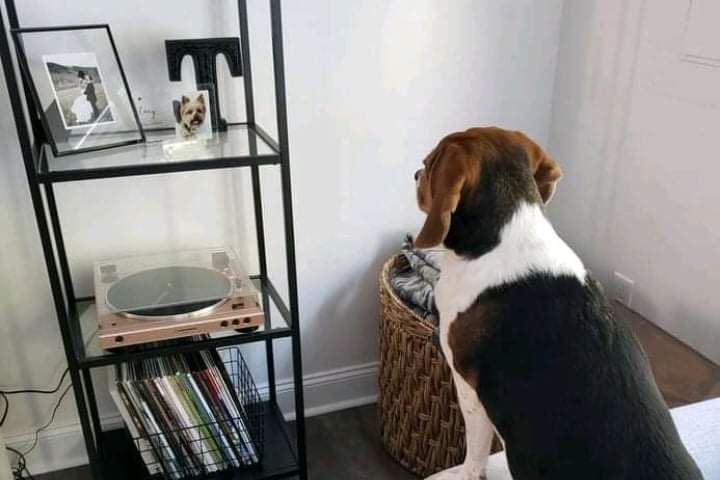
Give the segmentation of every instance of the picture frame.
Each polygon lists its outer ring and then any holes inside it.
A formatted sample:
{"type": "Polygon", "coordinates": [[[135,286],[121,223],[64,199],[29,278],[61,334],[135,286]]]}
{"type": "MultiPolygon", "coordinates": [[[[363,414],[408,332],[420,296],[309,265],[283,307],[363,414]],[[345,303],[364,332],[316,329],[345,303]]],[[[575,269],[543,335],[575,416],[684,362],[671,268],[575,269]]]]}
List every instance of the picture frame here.
{"type": "Polygon", "coordinates": [[[25,28],[12,30],[19,65],[28,86],[46,137],[47,143],[56,157],[96,151],[123,146],[144,143],[146,138],[109,25],[105,24],[25,28]]]}
{"type": "Polygon", "coordinates": [[[179,98],[173,100],[172,108],[175,121],[176,138],[182,140],[191,140],[198,139],[209,140],[213,138],[214,132],[213,128],[216,124],[216,120],[213,116],[213,112],[211,108],[212,94],[212,90],[206,87],[191,91],[184,91],[179,98]]]}

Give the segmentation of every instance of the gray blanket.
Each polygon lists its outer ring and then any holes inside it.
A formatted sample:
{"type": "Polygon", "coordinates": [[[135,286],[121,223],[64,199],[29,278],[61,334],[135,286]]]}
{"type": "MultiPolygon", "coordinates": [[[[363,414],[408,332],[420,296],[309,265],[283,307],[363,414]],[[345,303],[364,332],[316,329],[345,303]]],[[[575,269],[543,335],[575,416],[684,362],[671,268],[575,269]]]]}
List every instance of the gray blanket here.
{"type": "Polygon", "coordinates": [[[390,280],[391,285],[396,293],[415,313],[437,325],[438,317],[434,297],[434,287],[440,275],[440,259],[443,251],[437,250],[423,250],[415,249],[412,236],[408,234],[401,246],[402,253],[408,261],[408,268],[396,271],[390,280]]]}

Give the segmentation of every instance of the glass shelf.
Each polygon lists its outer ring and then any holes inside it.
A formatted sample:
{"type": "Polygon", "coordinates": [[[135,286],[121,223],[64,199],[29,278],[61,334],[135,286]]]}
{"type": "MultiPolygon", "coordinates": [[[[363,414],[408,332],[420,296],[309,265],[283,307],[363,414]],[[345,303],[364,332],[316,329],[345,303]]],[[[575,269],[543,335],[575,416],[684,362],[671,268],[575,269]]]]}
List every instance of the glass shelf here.
{"type": "Polygon", "coordinates": [[[276,164],[280,162],[280,155],[276,142],[259,127],[242,124],[229,125],[226,132],[216,132],[214,138],[203,143],[197,142],[187,142],[181,147],[173,129],[151,130],[146,132],[147,143],[59,157],[55,157],[47,144],[42,146],[38,163],[38,177],[40,182],[58,182],[165,173],[259,165],[276,164]]]}
{"type": "Polygon", "coordinates": [[[71,322],[76,322],[74,333],[74,346],[80,367],[96,367],[115,364],[136,359],[154,357],[186,351],[195,351],[201,349],[255,342],[273,338],[289,337],[291,333],[289,312],[283,301],[270,281],[264,283],[255,277],[253,281],[260,292],[259,301],[265,306],[265,297],[269,306],[264,307],[265,313],[265,325],[251,333],[227,332],[219,332],[211,334],[209,339],[190,343],[180,346],[174,344],[148,349],[138,350],[123,348],[110,351],[101,349],[97,335],[98,329],[97,313],[94,300],[78,300],[71,315],[71,322]]]}

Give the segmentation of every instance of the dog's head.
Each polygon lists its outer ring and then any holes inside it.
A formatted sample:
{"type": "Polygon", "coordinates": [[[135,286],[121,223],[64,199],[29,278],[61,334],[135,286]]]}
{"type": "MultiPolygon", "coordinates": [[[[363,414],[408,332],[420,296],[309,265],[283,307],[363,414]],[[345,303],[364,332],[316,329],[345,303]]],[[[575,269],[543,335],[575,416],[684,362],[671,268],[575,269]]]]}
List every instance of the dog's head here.
{"type": "Polygon", "coordinates": [[[182,96],[180,107],[180,121],[188,131],[194,131],[205,122],[207,109],[204,95],[200,94],[195,100],[192,100],[186,96],[182,96]]]}
{"type": "Polygon", "coordinates": [[[557,183],[563,175],[559,165],[534,142],[521,132],[505,130],[493,127],[471,129],[446,136],[424,160],[424,167],[415,173],[418,206],[428,216],[414,244],[420,248],[429,248],[445,242],[448,248],[455,249],[455,244],[466,244],[474,240],[478,242],[490,242],[489,236],[497,236],[498,226],[508,220],[521,201],[547,204],[552,197],[557,183]]]}

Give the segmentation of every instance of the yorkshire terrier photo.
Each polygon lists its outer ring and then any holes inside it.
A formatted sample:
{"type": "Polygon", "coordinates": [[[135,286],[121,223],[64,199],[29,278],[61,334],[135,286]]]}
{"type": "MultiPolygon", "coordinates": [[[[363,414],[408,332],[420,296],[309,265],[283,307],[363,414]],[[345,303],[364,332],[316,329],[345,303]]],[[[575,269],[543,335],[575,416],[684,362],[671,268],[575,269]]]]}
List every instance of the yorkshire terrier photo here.
{"type": "Polygon", "coordinates": [[[176,133],[178,137],[183,139],[208,138],[212,136],[212,130],[210,117],[208,114],[208,104],[205,92],[198,92],[190,95],[183,95],[180,101],[174,101],[174,107],[177,124],[176,125],[176,133]]]}

